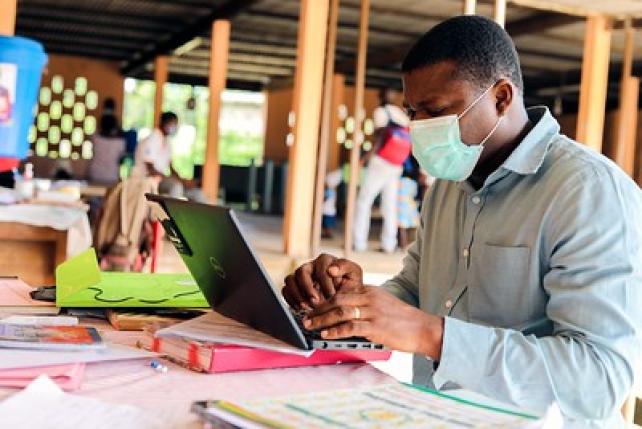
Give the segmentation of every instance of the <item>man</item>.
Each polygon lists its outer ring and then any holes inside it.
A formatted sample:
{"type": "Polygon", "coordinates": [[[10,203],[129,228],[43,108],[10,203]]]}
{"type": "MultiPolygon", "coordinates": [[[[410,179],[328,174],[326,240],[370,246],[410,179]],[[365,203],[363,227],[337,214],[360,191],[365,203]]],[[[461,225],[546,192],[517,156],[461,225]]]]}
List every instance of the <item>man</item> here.
{"type": "Polygon", "coordinates": [[[169,139],[176,134],[178,127],[178,116],[172,112],[163,112],[160,117],[159,128],[155,128],[150,135],[139,143],[135,150],[133,175],[156,177],[160,180],[159,187],[159,193],[169,195],[173,197],[182,197],[201,202],[206,200],[201,190],[192,186],[186,181],[182,179],[171,163],[171,145],[169,139]]]}
{"type": "Polygon", "coordinates": [[[411,148],[407,128],[409,120],[405,112],[399,107],[392,103],[392,95],[390,90],[381,92],[381,106],[374,110],[373,120],[375,128],[375,135],[376,147],[365,156],[364,161],[368,166],[358,194],[355,211],[354,234],[354,246],[356,251],[365,251],[367,247],[372,205],[377,196],[381,193],[381,210],[383,218],[383,225],[381,235],[381,250],[387,253],[391,253],[395,251],[397,244],[397,207],[398,185],[402,172],[402,165],[409,155],[411,148]]]}
{"type": "Polygon", "coordinates": [[[294,307],[312,309],[304,323],[311,329],[321,329],[325,339],[361,336],[395,349],[414,353],[414,382],[440,388],[459,386],[540,414],[555,401],[567,419],[578,427],[623,427],[619,410],[633,384],[640,348],[642,292],[642,199],[638,186],[609,160],[560,134],[558,124],[545,107],[525,109],[519,61],[512,40],[498,25],[483,17],[463,16],[447,20],[426,33],[407,54],[402,67],[405,97],[412,120],[410,127],[414,154],[422,167],[438,179],[428,191],[416,242],[410,247],[401,272],[380,288],[363,285],[361,270],[355,263],[324,255],[304,265],[285,279],[284,297],[294,307]]]}

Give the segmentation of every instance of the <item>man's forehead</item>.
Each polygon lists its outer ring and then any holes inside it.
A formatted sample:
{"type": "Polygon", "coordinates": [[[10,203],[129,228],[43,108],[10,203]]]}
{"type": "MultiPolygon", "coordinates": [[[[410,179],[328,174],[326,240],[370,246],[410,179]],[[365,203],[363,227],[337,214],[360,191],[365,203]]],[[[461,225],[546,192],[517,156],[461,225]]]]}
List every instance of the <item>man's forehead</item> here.
{"type": "Polygon", "coordinates": [[[407,103],[411,104],[428,101],[438,98],[447,98],[464,95],[468,87],[464,80],[457,78],[456,68],[456,64],[449,62],[441,62],[436,64],[423,67],[403,74],[404,97],[407,103]]]}

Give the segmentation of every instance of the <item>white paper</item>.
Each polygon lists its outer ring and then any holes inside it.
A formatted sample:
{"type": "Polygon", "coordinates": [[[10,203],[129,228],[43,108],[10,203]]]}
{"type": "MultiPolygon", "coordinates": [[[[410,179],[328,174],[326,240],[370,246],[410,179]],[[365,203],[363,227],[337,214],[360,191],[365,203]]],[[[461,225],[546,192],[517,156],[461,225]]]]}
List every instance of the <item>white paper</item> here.
{"type": "Polygon", "coordinates": [[[211,312],[204,315],[157,331],[156,336],[162,337],[177,336],[210,343],[231,344],[263,349],[309,357],[315,351],[300,349],[241,323],[223,316],[215,312],[211,312]]]}
{"type": "Polygon", "coordinates": [[[26,388],[0,403],[0,426],[15,429],[76,429],[86,427],[96,429],[162,429],[167,427],[164,421],[145,411],[128,405],[116,405],[89,398],[66,394],[46,376],[40,376],[26,388]]]}
{"type": "Polygon", "coordinates": [[[114,344],[108,344],[105,349],[98,350],[76,351],[27,350],[13,349],[0,349],[0,370],[9,369],[38,367],[43,366],[60,365],[86,362],[84,363],[111,361],[151,358],[158,356],[158,354],[135,348],[114,344]]]}

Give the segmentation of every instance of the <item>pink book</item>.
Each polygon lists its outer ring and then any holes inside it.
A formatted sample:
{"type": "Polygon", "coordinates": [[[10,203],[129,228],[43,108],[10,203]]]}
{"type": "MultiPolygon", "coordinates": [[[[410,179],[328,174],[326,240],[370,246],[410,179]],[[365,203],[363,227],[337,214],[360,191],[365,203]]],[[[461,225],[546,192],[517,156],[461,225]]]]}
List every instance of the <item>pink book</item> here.
{"type": "Polygon", "coordinates": [[[0,386],[5,387],[13,387],[20,388],[25,387],[40,375],[46,375],[62,389],[68,391],[73,391],[79,388],[83,379],[86,363],[77,363],[75,364],[38,367],[32,368],[10,369],[0,370],[0,386]]]}
{"type": "Polygon", "coordinates": [[[323,365],[346,363],[358,363],[370,361],[381,361],[390,359],[391,352],[387,350],[317,350],[309,357],[236,345],[203,343],[178,337],[154,338],[148,333],[140,343],[143,348],[166,355],[170,360],[194,370],[203,372],[216,373],[265,369],[323,365]]]}

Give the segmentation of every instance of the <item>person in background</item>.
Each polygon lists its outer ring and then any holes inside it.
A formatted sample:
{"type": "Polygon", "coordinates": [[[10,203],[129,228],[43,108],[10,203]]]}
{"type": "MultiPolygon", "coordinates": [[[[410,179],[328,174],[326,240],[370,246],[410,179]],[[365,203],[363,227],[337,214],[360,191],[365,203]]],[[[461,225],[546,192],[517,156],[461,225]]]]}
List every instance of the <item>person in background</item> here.
{"type": "Polygon", "coordinates": [[[99,133],[92,137],[94,155],[88,167],[88,178],[91,183],[110,186],[115,185],[120,179],[120,163],[125,153],[125,141],[117,119],[113,113],[102,114],[100,125],[99,133]]]}
{"type": "Polygon", "coordinates": [[[387,253],[391,253],[395,251],[397,244],[397,204],[398,184],[402,171],[402,166],[412,150],[407,127],[410,119],[401,108],[391,102],[392,93],[389,89],[381,92],[381,105],[375,110],[373,118],[375,129],[375,147],[365,156],[363,161],[367,166],[363,181],[360,187],[356,204],[353,236],[354,240],[354,250],[359,251],[366,251],[370,224],[372,206],[377,196],[381,193],[381,210],[383,218],[383,226],[381,236],[381,250],[387,253]]]}
{"type": "Polygon", "coordinates": [[[419,215],[418,204],[416,198],[419,192],[418,182],[417,182],[419,170],[418,166],[409,159],[404,165],[402,176],[399,183],[398,208],[399,247],[405,251],[410,242],[409,235],[409,230],[413,230],[417,228],[419,224],[419,215]]]}
{"type": "Polygon", "coordinates": [[[331,239],[333,235],[332,231],[336,224],[337,205],[337,188],[342,180],[342,171],[339,169],[327,173],[325,183],[322,219],[322,238],[331,239]]]}

